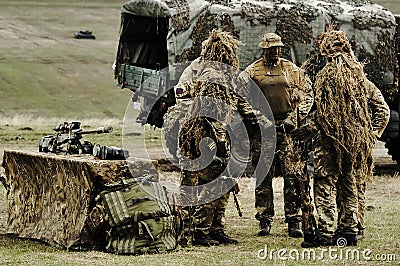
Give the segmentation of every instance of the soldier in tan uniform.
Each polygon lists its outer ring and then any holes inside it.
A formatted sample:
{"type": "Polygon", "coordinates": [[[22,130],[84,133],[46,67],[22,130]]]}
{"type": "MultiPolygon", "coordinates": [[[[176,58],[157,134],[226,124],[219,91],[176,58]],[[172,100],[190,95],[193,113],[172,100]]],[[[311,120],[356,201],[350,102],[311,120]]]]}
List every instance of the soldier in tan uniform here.
{"type": "MultiPolygon", "coordinates": [[[[275,175],[279,173],[284,177],[284,199],[285,221],[288,225],[288,233],[290,237],[302,237],[302,232],[299,227],[299,222],[301,221],[300,206],[299,184],[297,179],[291,170],[291,163],[287,156],[288,146],[290,139],[289,133],[303,123],[311,108],[313,103],[313,94],[310,80],[306,76],[303,71],[294,64],[286,59],[280,58],[281,49],[284,45],[281,41],[281,37],[274,33],[267,33],[262,37],[259,47],[263,49],[263,56],[247,67],[240,76],[244,77],[247,76],[253,80],[261,90],[263,94],[267,99],[274,117],[277,134],[276,152],[274,158],[274,163],[268,173],[260,172],[256,172],[257,179],[263,180],[256,188],[255,195],[256,219],[260,221],[260,230],[257,234],[261,236],[269,235],[274,214],[274,210],[272,180],[275,175]]],[[[260,138],[257,133],[252,136],[252,161],[254,168],[257,164],[266,164],[269,159],[263,156],[260,158],[261,143],[260,138]]]]}
{"type": "Polygon", "coordinates": [[[326,32],[322,33],[319,42],[321,54],[326,57],[327,63],[315,79],[315,96],[316,108],[310,128],[314,128],[318,133],[314,142],[315,148],[314,153],[315,173],[314,188],[315,200],[318,216],[318,228],[326,238],[332,240],[327,242],[335,246],[338,238],[345,238],[348,245],[357,245],[357,234],[362,237],[365,229],[364,218],[365,192],[366,182],[372,177],[373,161],[372,151],[377,138],[381,135],[389,120],[389,108],[377,87],[367,79],[363,69],[363,65],[357,61],[346,36],[344,32],[330,29],[326,32]],[[337,228],[334,224],[336,214],[335,209],[337,209],[337,228]]]}

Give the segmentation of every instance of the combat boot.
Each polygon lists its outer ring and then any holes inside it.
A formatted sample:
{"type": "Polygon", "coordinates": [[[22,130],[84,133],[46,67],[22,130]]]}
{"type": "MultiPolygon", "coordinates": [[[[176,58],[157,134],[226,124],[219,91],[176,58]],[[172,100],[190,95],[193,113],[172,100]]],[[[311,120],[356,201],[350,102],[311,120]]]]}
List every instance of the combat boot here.
{"type": "Polygon", "coordinates": [[[258,232],[258,236],[266,236],[270,235],[271,225],[271,223],[270,222],[265,220],[261,220],[260,223],[260,230],[258,232]]]}
{"type": "Polygon", "coordinates": [[[195,232],[194,234],[194,238],[192,243],[193,245],[208,246],[216,246],[220,244],[218,241],[210,238],[209,235],[206,234],[202,232],[195,232]]]}
{"type": "Polygon", "coordinates": [[[303,233],[300,229],[299,226],[299,222],[289,222],[288,225],[288,233],[289,237],[298,238],[299,238],[303,237],[303,233]]]}
{"type": "Polygon", "coordinates": [[[359,231],[356,237],[358,241],[359,240],[360,240],[364,238],[364,229],[359,229],[359,231]]]}
{"type": "Polygon", "coordinates": [[[357,246],[357,234],[340,234],[335,236],[334,236],[332,240],[332,246],[337,246],[341,247],[350,246],[357,246]]]}
{"type": "Polygon", "coordinates": [[[223,231],[219,231],[215,232],[216,231],[211,231],[209,235],[212,239],[217,241],[221,244],[238,244],[238,240],[229,236],[223,231]]]}
{"type": "Polygon", "coordinates": [[[346,239],[347,243],[346,247],[347,246],[357,246],[357,234],[345,234],[344,237],[346,239]]]}

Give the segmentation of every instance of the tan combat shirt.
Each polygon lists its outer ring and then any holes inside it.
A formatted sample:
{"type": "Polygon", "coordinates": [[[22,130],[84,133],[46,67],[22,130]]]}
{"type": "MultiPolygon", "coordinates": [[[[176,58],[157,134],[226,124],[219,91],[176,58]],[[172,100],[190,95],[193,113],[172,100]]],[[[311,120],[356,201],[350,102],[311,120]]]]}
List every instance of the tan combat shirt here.
{"type": "Polygon", "coordinates": [[[277,110],[287,110],[287,120],[293,125],[297,125],[297,113],[298,113],[300,121],[304,121],[312,107],[314,98],[311,82],[304,72],[294,64],[286,59],[280,58],[278,62],[275,66],[269,67],[265,66],[263,59],[261,58],[251,64],[241,73],[241,77],[247,76],[253,80],[260,88],[269,101],[272,111],[277,110]],[[286,91],[288,103],[285,103],[286,96],[276,97],[278,104],[287,105],[280,108],[276,106],[277,102],[271,102],[273,97],[269,97],[275,93],[273,92],[268,92],[268,90],[280,90],[275,95],[284,91],[286,91]],[[271,84],[267,84],[266,80],[269,80],[271,84]]]}

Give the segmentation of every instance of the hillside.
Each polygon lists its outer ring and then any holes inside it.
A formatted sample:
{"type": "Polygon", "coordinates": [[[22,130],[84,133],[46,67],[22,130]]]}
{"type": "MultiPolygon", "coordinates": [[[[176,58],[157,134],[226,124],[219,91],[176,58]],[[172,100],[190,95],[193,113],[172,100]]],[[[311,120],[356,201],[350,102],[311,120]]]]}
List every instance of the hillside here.
{"type": "MultiPolygon", "coordinates": [[[[11,117],[17,114],[45,117],[73,117],[122,118],[130,98],[130,92],[126,90],[120,90],[115,84],[112,67],[118,43],[118,34],[120,19],[120,7],[125,1],[109,1],[105,0],[87,1],[74,0],[70,1],[10,1],[0,0],[0,32],[1,36],[0,45],[0,95],[1,99],[0,110],[0,115],[11,117]],[[73,38],[75,32],[84,29],[91,30],[96,37],[96,40],[79,40],[73,38]]],[[[396,13],[400,13],[400,7],[395,0],[374,1],[384,6],[396,13]]]]}
{"type": "Polygon", "coordinates": [[[0,59],[0,93],[1,99],[0,114],[11,116],[15,114],[29,114],[35,116],[51,116],[118,117],[122,116],[130,97],[129,91],[122,91],[115,85],[112,68],[118,42],[118,34],[120,19],[120,7],[123,1],[68,1],[67,5],[60,1],[0,1],[0,29],[1,35],[0,48],[1,52],[0,59]],[[83,29],[90,29],[97,38],[94,40],[80,40],[73,38],[74,32],[83,29]]]}

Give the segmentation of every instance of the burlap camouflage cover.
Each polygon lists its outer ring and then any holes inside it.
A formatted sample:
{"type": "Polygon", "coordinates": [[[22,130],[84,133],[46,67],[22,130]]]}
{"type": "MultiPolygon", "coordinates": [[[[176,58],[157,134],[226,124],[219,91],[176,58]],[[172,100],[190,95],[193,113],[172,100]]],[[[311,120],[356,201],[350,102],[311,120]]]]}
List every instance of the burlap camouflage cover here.
{"type": "Polygon", "coordinates": [[[6,232],[24,238],[31,238],[41,240],[47,243],[65,248],[94,247],[98,244],[91,234],[86,225],[87,215],[94,203],[95,198],[104,184],[115,181],[150,174],[157,180],[156,161],[145,160],[130,162],[117,160],[113,161],[99,160],[89,155],[59,155],[35,152],[29,152],[9,150],[5,150],[2,165],[5,170],[6,182],[9,187],[7,193],[7,204],[8,216],[6,232]]]}

